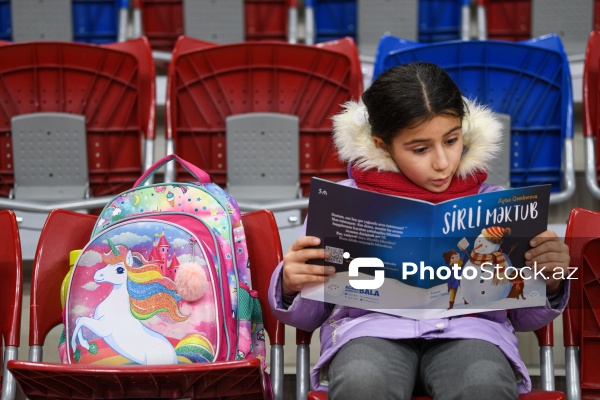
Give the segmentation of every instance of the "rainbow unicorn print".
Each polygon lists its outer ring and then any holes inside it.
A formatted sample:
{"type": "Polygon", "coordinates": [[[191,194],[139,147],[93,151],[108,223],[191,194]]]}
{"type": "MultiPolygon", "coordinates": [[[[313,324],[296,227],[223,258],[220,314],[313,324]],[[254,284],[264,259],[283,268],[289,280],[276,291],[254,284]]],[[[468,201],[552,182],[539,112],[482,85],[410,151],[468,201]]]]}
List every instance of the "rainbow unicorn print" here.
{"type": "Polygon", "coordinates": [[[197,239],[169,224],[144,222],[117,227],[111,231],[111,237],[104,240],[99,238],[81,254],[79,265],[86,265],[86,259],[98,260],[93,267],[99,266],[93,272],[84,267],[74,270],[72,283],[86,290],[70,291],[67,303],[71,307],[67,324],[69,355],[73,362],[154,365],[214,361],[219,344],[218,313],[210,310],[215,306],[214,285],[208,287],[202,298],[188,304],[178,293],[174,279],[179,265],[178,259],[194,255],[197,268],[207,268],[209,264],[203,252],[197,251],[197,239]],[[136,237],[139,243],[133,250],[122,244],[114,245],[112,240],[134,243],[136,237]],[[141,242],[148,237],[149,227],[159,239],[151,244],[141,242]],[[108,243],[109,252],[99,252],[101,247],[105,248],[108,243]],[[89,311],[95,302],[91,316],[89,311]],[[150,252],[145,256],[141,251],[150,252]]]}

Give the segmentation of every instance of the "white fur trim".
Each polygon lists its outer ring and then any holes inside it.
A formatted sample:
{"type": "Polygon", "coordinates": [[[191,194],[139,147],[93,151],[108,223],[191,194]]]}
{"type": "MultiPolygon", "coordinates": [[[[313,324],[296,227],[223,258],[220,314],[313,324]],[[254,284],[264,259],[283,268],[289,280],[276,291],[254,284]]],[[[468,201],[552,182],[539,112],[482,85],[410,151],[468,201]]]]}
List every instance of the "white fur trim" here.
{"type": "Polygon", "coordinates": [[[338,152],[339,158],[344,162],[352,163],[355,166],[365,170],[372,169],[376,169],[380,171],[390,171],[399,172],[399,168],[388,152],[376,146],[371,133],[371,130],[366,113],[366,109],[362,102],[359,103],[351,101],[344,104],[345,110],[333,117],[334,137],[334,142],[338,152]]]}
{"type": "Polygon", "coordinates": [[[502,126],[492,111],[487,107],[468,100],[466,100],[467,108],[465,116],[462,123],[463,131],[463,145],[466,150],[462,157],[456,174],[463,178],[482,170],[487,172],[493,158],[502,150],[502,126]]]}
{"type": "MultiPolygon", "coordinates": [[[[376,146],[371,133],[365,106],[360,102],[350,102],[344,104],[344,110],[333,117],[334,137],[334,142],[338,151],[339,158],[343,161],[365,170],[375,169],[379,171],[400,172],[398,167],[388,152],[376,146]]],[[[475,173],[480,170],[487,170],[491,160],[496,156],[501,149],[502,143],[502,126],[489,108],[466,100],[467,108],[462,124],[463,130],[463,144],[466,149],[462,157],[456,174],[462,178],[475,173]]]]}

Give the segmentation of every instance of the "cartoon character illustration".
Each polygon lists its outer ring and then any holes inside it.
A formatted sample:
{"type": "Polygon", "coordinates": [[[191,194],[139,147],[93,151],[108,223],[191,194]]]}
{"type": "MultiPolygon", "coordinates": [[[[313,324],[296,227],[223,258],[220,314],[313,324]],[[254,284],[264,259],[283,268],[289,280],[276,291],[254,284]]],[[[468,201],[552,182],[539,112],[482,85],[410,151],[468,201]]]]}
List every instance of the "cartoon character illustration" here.
{"type": "Polygon", "coordinates": [[[511,229],[498,226],[493,226],[482,229],[481,233],[476,239],[468,261],[465,266],[471,266],[476,268],[478,273],[476,279],[464,279],[461,283],[461,289],[464,300],[467,304],[480,305],[491,303],[506,298],[512,286],[510,281],[504,277],[504,269],[512,265],[508,256],[502,252],[501,245],[505,235],[510,235],[511,229]],[[492,276],[494,279],[483,279],[492,276]]]}
{"type": "Polygon", "coordinates": [[[463,253],[462,257],[454,248],[442,254],[446,264],[449,268],[453,268],[456,264],[460,269],[457,270],[447,279],[448,291],[450,293],[449,304],[448,310],[453,308],[457,292],[460,285],[460,282],[462,267],[468,260],[469,256],[465,250],[469,245],[464,238],[458,245],[459,248],[463,253]],[[464,246],[462,242],[466,242],[464,246]]]}
{"type": "Polygon", "coordinates": [[[342,294],[342,290],[340,286],[334,283],[333,284],[329,284],[326,286],[327,294],[331,296],[338,296],[342,294]]]}
{"type": "Polygon", "coordinates": [[[173,207],[174,207],[175,202],[175,198],[174,194],[170,191],[168,191],[166,195],[166,197],[168,201],[172,208],[173,207]]]}
{"type": "Polygon", "coordinates": [[[84,338],[84,327],[103,339],[115,352],[138,364],[149,365],[178,363],[178,356],[182,356],[193,362],[214,361],[214,348],[204,336],[197,334],[187,335],[174,347],[166,337],[144,325],[142,322],[156,315],[167,323],[184,322],[189,316],[182,314],[178,304],[181,299],[177,293],[175,283],[170,279],[163,277],[158,266],[154,264],[148,264],[136,267],[132,253],[126,246],[120,245],[116,246],[108,239],[111,252],[102,255],[102,260],[106,265],[95,272],[94,281],[99,284],[112,284],[113,288],[108,296],[96,306],[93,317],[80,316],[76,320],[70,344],[76,361],[78,358],[77,341],[84,348],[93,353],[97,346],[84,338]]]}
{"type": "Polygon", "coordinates": [[[526,301],[526,297],[524,295],[524,291],[525,281],[523,277],[516,271],[508,277],[512,285],[512,287],[507,297],[508,298],[512,298],[517,299],[521,298],[526,301]]]}

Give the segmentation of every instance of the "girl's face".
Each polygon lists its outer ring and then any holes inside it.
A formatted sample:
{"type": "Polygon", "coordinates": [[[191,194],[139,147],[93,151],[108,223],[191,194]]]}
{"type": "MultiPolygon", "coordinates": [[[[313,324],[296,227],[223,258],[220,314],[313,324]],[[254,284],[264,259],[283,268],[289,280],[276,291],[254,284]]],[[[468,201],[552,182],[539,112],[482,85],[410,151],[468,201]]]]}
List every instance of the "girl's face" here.
{"type": "Polygon", "coordinates": [[[463,148],[461,124],[461,118],[447,115],[439,115],[416,127],[403,129],[396,135],[389,146],[385,144],[381,138],[375,136],[374,139],[377,146],[389,152],[403,174],[416,185],[432,192],[439,193],[443,192],[448,188],[460,162],[463,148]]]}

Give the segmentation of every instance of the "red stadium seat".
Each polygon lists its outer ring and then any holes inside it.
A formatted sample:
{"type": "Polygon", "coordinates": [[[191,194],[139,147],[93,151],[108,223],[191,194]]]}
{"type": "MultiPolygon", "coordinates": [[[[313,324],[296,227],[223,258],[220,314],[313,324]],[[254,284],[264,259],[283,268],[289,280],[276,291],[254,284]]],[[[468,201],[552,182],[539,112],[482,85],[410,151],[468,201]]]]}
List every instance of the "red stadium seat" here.
{"type": "MultiPolygon", "coordinates": [[[[148,37],[154,50],[171,52],[178,37],[185,34],[190,35],[185,31],[184,21],[185,3],[181,0],[137,0],[133,2],[134,12],[139,13],[142,27],[139,33],[148,37]]],[[[244,0],[244,30],[245,40],[274,40],[295,43],[297,37],[288,37],[289,24],[296,24],[291,20],[297,11],[297,1],[281,0],[244,0]]],[[[207,7],[211,6],[207,2],[207,7]]]]}
{"type": "Polygon", "coordinates": [[[571,294],[569,304],[563,316],[565,356],[565,366],[569,399],[587,398],[597,398],[600,394],[600,390],[597,383],[600,378],[596,362],[598,354],[598,338],[600,334],[600,325],[597,313],[598,307],[599,291],[598,272],[600,268],[600,244],[598,227],[600,223],[600,212],[575,207],[571,212],[568,220],[565,241],[569,245],[570,257],[570,268],[573,273],[571,284],[571,294]]]}
{"type": "Polygon", "coordinates": [[[0,281],[0,365],[4,366],[0,369],[1,399],[14,400],[16,396],[16,383],[13,377],[6,368],[6,362],[17,358],[20,339],[21,310],[23,285],[21,249],[17,220],[13,211],[4,210],[0,212],[0,260],[0,273],[2,277],[0,281]]]}
{"type": "Polygon", "coordinates": [[[483,5],[487,24],[487,38],[497,40],[518,41],[530,39],[532,37],[531,28],[531,0],[479,0],[478,5],[483,5]]]}
{"type": "Polygon", "coordinates": [[[332,128],[331,116],[340,111],[343,103],[350,100],[357,100],[362,93],[362,75],[357,51],[352,40],[348,38],[318,46],[295,45],[281,42],[247,42],[224,45],[219,45],[182,36],[174,49],[167,81],[166,137],[167,141],[167,154],[176,153],[208,172],[216,183],[224,186],[227,181],[225,122],[227,116],[246,113],[267,112],[294,115],[299,118],[300,155],[300,182],[306,195],[311,177],[317,176],[337,181],[346,177],[346,167],[339,162],[333,150],[331,134],[332,128]]]}
{"type": "Polygon", "coordinates": [[[84,247],[96,222],[96,217],[64,210],[55,210],[49,215],[41,237],[33,270],[30,311],[31,315],[30,332],[30,361],[12,360],[8,366],[24,394],[30,399],[80,399],[101,398],[105,399],[128,398],[192,398],[261,399],[282,398],[284,326],[271,315],[267,299],[268,283],[266,279],[282,258],[279,235],[273,214],[265,209],[242,215],[247,242],[252,274],[253,287],[258,291],[265,325],[271,345],[271,375],[269,380],[258,359],[212,363],[154,366],[75,365],[42,362],[41,349],[46,336],[51,329],[62,322],[62,310],[59,293],[62,280],[69,268],[69,251],[84,247]],[[273,382],[273,391],[269,385],[269,381],[273,382]]]}
{"type": "Polygon", "coordinates": [[[600,157],[598,157],[600,146],[598,139],[600,135],[600,123],[598,119],[598,111],[600,107],[600,82],[599,78],[600,68],[600,32],[594,31],[590,33],[585,58],[583,74],[583,96],[582,100],[583,112],[583,127],[585,151],[585,170],[586,182],[588,190],[595,198],[600,199],[600,187],[599,183],[600,161],[600,157]]]}
{"type": "MultiPolygon", "coordinates": [[[[155,135],[155,73],[148,42],[144,37],[130,41],[103,45],[96,45],[68,42],[36,42],[14,43],[3,42],[0,48],[0,77],[3,82],[0,91],[4,105],[0,114],[0,146],[5,149],[0,157],[0,196],[7,197],[14,187],[14,155],[12,151],[11,119],[16,116],[39,113],[60,113],[83,116],[85,120],[89,189],[91,196],[102,196],[116,194],[130,187],[145,169],[143,164],[152,165],[152,147],[155,135]],[[143,152],[143,142],[147,147],[143,152]]],[[[56,155],[45,155],[44,149],[37,149],[41,157],[47,157],[49,165],[58,162],[56,155]]],[[[48,186],[53,184],[48,177],[48,186]]]]}

